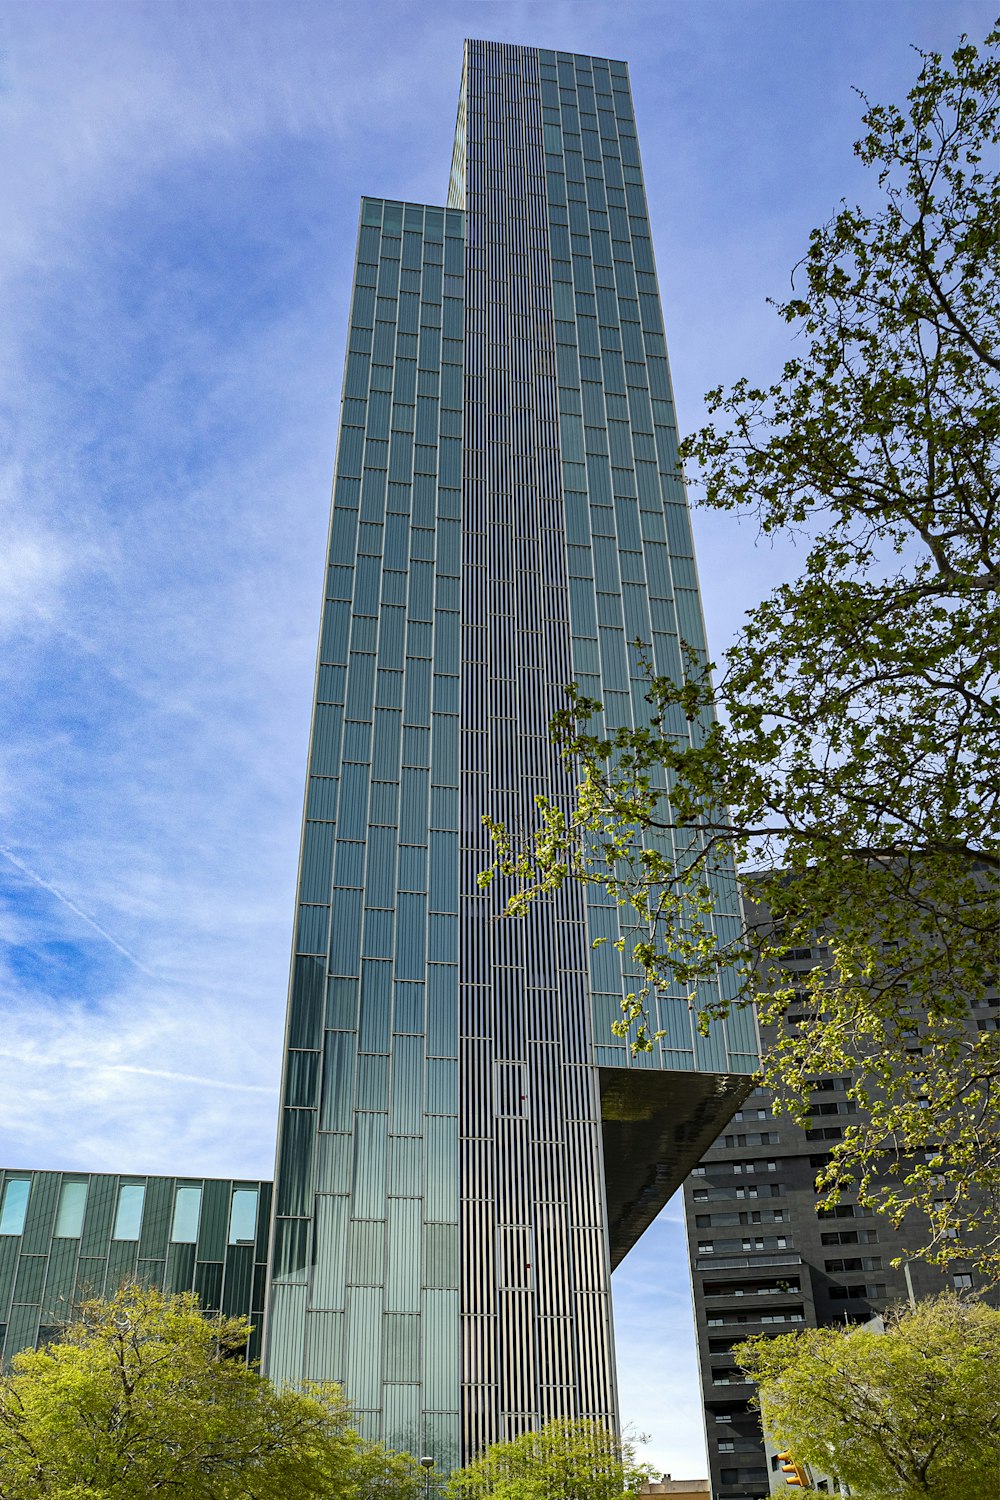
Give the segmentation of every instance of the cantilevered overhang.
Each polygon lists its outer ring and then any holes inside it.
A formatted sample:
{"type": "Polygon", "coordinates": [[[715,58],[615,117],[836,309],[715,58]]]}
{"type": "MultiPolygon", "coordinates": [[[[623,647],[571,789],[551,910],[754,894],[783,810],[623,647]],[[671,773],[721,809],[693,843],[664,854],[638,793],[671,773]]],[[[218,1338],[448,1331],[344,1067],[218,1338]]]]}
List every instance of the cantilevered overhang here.
{"type": "Polygon", "coordinates": [[[605,1173],[611,1266],[618,1265],[714,1141],[754,1085],[749,1075],[635,1068],[599,1068],[601,1096],[605,1173]]]}

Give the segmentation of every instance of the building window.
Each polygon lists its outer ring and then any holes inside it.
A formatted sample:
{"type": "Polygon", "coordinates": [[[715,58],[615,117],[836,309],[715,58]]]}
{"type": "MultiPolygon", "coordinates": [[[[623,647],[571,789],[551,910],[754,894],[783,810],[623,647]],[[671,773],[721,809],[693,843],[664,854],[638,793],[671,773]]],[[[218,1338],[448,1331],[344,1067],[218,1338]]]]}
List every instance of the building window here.
{"type": "Polygon", "coordinates": [[[2,1207],[0,1211],[0,1235],[20,1235],[23,1231],[30,1192],[31,1179],[10,1178],[5,1185],[2,1207]]]}
{"type": "Polygon", "coordinates": [[[83,1181],[63,1181],[61,1188],[54,1233],[55,1238],[77,1238],[81,1235],[88,1191],[88,1184],[83,1181]]]}
{"type": "Polygon", "coordinates": [[[112,1238],[116,1240],[134,1241],[139,1240],[145,1191],[145,1184],[125,1183],[119,1187],[118,1202],[112,1238]]]}
{"type": "Polygon", "coordinates": [[[228,1239],[230,1244],[253,1242],[256,1237],[258,1194],[257,1189],[235,1189],[232,1196],[228,1239]]]}
{"type": "Polygon", "coordinates": [[[698,1252],[702,1254],[714,1253],[714,1242],[698,1242],[698,1252]]]}
{"type": "Polygon", "coordinates": [[[731,1452],[735,1451],[735,1445],[734,1441],[728,1440],[722,1440],[718,1442],[718,1452],[731,1452]]]}
{"type": "Polygon", "coordinates": [[[954,1288],[958,1290],[967,1290],[972,1288],[973,1284],[973,1279],[971,1274],[967,1273],[958,1273],[953,1275],[952,1280],[954,1288]]]}
{"type": "Polygon", "coordinates": [[[191,1186],[180,1186],[176,1189],[171,1237],[172,1243],[197,1243],[202,1192],[201,1187],[191,1186]]]}

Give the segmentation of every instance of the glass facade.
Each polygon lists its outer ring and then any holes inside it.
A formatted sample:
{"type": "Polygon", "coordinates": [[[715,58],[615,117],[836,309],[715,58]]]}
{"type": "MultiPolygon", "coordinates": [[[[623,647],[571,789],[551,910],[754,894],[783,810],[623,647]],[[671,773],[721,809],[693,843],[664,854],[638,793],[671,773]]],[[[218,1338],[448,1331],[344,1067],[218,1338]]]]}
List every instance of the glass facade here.
{"type": "Polygon", "coordinates": [[[373,1432],[385,1427],[398,1446],[454,1455],[458,1444],[458,788],[463,368],[465,257],[464,216],[461,211],[365,199],[362,208],[332,517],[304,829],[277,1174],[268,1371],[276,1379],[342,1379],[373,1432]]]}
{"type": "MultiPolygon", "coordinates": [[[[272,1268],[265,1369],[275,1379],[340,1378],[372,1435],[434,1457],[445,1470],[485,1445],[559,1415],[616,1419],[609,1274],[745,1093],[756,1061],[752,1018],[743,1014],[699,1037],[682,996],[659,999],[664,1048],[635,1061],[609,1031],[623,995],[641,982],[614,948],[620,912],[597,891],[567,890],[520,922],[497,921],[507,892],[475,885],[490,856],[480,818],[530,825],[536,790],[569,800],[573,788],[548,741],[547,724],[571,679],[604,703],[608,728],[646,721],[645,678],[635,639],[646,641],[657,672],[679,673],[683,647],[705,654],[687,506],[677,473],[675,418],[626,64],[476,41],[466,50],[447,208],[363,199],[338,451],[303,834],[274,1203],[272,1268]]],[[[720,880],[716,922],[735,921],[735,882],[720,880]]]]}
{"type": "Polygon", "coordinates": [[[196,1291],[203,1309],[250,1319],[254,1326],[246,1355],[251,1361],[260,1357],[271,1197],[271,1183],[163,1178],[129,1178],[100,1174],[0,1171],[0,1354],[6,1362],[15,1352],[51,1341],[74,1315],[76,1304],[91,1296],[112,1296],[123,1282],[134,1281],[174,1291],[196,1291]],[[238,1205],[246,1240],[236,1244],[226,1230],[238,1205]]]}

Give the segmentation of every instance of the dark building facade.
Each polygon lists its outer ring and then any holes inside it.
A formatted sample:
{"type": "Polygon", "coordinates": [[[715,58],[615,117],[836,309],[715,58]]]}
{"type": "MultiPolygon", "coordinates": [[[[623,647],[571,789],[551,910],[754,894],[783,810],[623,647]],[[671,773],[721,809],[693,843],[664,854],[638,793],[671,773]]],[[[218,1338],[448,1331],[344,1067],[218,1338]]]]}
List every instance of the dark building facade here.
{"type": "MultiPolygon", "coordinates": [[[[441,1467],[554,1416],[616,1418],[609,1275],[745,1094],[756,1059],[752,1019],[743,1014],[698,1036],[681,995],[658,1002],[666,1038],[658,1054],[635,1059],[610,1031],[624,995],[642,982],[618,953],[619,911],[598,889],[569,888],[519,921],[502,921],[503,882],[482,893],[475,877],[491,861],[483,814],[516,828],[531,825],[536,791],[568,800],[573,790],[546,731],[570,680],[603,703],[608,728],[644,721],[650,711],[637,639],[647,643],[657,673],[680,673],[683,647],[705,648],[687,507],[677,471],[675,413],[626,64],[481,41],[466,46],[448,204],[442,207],[365,198],[362,205],[313,718],[275,1190],[273,1253],[265,1368],[275,1379],[340,1378],[374,1436],[436,1457],[441,1467]]],[[[717,922],[736,922],[735,883],[720,882],[717,922]]]]}
{"type": "Polygon", "coordinates": [[[137,1281],[173,1292],[195,1291],[203,1308],[249,1319],[254,1327],[246,1355],[251,1361],[260,1358],[271,1191],[268,1182],[7,1170],[0,1173],[0,1356],[7,1360],[18,1351],[56,1339],[82,1299],[113,1295],[123,1282],[137,1281]]]}
{"type": "MultiPolygon", "coordinates": [[[[759,1500],[768,1494],[789,1492],[773,1446],[762,1434],[758,1412],[748,1404],[755,1392],[731,1359],[731,1346],[750,1335],[787,1333],[808,1327],[862,1323],[893,1306],[951,1289],[981,1293],[971,1267],[957,1265],[946,1273],[907,1257],[907,1225],[896,1230],[887,1219],[861,1207],[848,1192],[836,1207],[818,1210],[815,1179],[832,1145],[857,1115],[848,1094],[849,1076],[816,1078],[810,1128],[806,1129],[772,1113],[769,1091],[755,1087],[685,1183],[684,1194],[699,1362],[713,1500],[759,1500]]],[[[1000,1030],[1000,998],[993,989],[970,1015],[970,1026],[978,1030],[1000,1030]]],[[[793,949],[784,962],[791,974],[805,974],[826,957],[824,949],[793,949]]],[[[919,1023],[915,1021],[913,1044],[919,1047],[919,1023]]]]}

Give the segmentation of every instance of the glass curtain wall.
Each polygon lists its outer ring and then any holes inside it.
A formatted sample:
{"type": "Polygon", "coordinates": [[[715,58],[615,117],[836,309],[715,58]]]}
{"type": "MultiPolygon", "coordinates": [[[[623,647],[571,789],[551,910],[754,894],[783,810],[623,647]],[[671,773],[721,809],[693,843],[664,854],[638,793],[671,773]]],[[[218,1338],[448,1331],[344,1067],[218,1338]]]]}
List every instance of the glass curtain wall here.
{"type": "Polygon", "coordinates": [[[279,1138],[267,1372],[277,1380],[341,1379],[371,1434],[453,1466],[458,1457],[458,787],[464,215],[459,211],[365,198],[362,205],[317,675],[279,1138]]]}
{"type": "MultiPolygon", "coordinates": [[[[706,661],[705,638],[687,503],[678,470],[676,417],[627,65],[622,62],[539,50],[538,64],[555,332],[565,534],[572,636],[572,680],[603,705],[606,731],[649,723],[645,656],[657,674],[681,680],[684,649],[706,661]]],[[[656,1021],[667,1032],[659,1053],[631,1059],[625,1042],[610,1035],[624,995],[641,987],[643,976],[624,963],[612,943],[627,932],[615,903],[592,887],[587,898],[589,964],[598,1064],[745,1074],[756,1067],[756,1039],[751,1016],[741,1011],[703,1037],[697,1033],[685,998],[659,997],[656,1021]]],[[[738,912],[735,879],[717,880],[714,921],[722,939],[732,935],[738,912]]],[[[681,736],[698,735],[705,726],[688,724],[678,710],[668,730],[681,736]]],[[[682,860],[684,850],[667,845],[664,851],[682,860]]]]}

